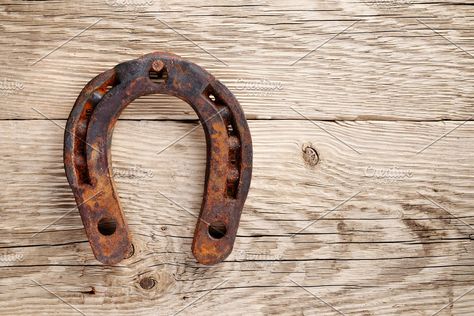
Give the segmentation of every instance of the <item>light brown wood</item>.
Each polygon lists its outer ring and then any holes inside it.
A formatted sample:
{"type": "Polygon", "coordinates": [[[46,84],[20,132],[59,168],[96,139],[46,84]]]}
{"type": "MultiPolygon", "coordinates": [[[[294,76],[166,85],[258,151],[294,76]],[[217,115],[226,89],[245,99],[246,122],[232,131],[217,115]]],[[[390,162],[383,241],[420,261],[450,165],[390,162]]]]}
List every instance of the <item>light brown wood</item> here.
{"type": "Polygon", "coordinates": [[[474,311],[474,172],[474,126],[471,121],[473,96],[474,7],[463,1],[420,3],[413,1],[249,1],[244,4],[222,1],[160,1],[130,0],[126,6],[113,5],[127,0],[68,3],[52,1],[1,2],[0,7],[0,180],[0,315],[218,315],[472,315],[474,311]],[[135,246],[135,256],[114,267],[104,266],[94,259],[64,173],[62,154],[65,119],[82,87],[97,74],[113,66],[154,50],[172,51],[205,67],[233,91],[246,111],[254,143],[254,165],[252,183],[233,253],[223,263],[208,267],[197,264],[191,253],[192,236],[201,201],[205,167],[205,140],[200,127],[158,155],[159,151],[197,126],[192,109],[182,101],[160,95],[136,100],[124,113],[115,130],[112,151],[115,179],[135,246]],[[156,281],[152,289],[144,289],[148,278],[156,281]],[[134,2],[149,3],[137,8],[134,2]],[[306,58],[290,65],[313,50],[306,58]]]}
{"type": "MultiPolygon", "coordinates": [[[[329,120],[416,120],[467,119],[472,115],[473,81],[473,67],[472,58],[474,30],[473,25],[474,8],[459,1],[456,6],[452,1],[435,5],[421,4],[402,5],[412,0],[372,0],[364,2],[329,1],[317,4],[307,0],[291,1],[252,1],[247,6],[223,1],[177,2],[151,1],[152,6],[108,6],[107,3],[142,3],[146,0],[106,0],[102,1],[83,1],[70,5],[48,1],[39,3],[3,5],[0,11],[2,34],[0,49],[1,78],[20,83],[24,86],[1,101],[0,118],[39,119],[41,115],[31,110],[32,104],[50,118],[65,119],[80,90],[93,77],[119,63],[156,50],[173,52],[202,65],[231,88],[242,104],[249,119],[302,119],[289,106],[303,106],[309,118],[329,120]],[[339,34],[356,21],[354,26],[339,34]],[[307,57],[292,65],[308,53],[307,57]]],[[[145,98],[122,117],[137,119],[183,119],[195,117],[190,108],[175,101],[153,102],[145,98]]]]}
{"type": "MultiPolygon", "coordinates": [[[[63,130],[50,121],[34,122],[1,122],[1,150],[4,187],[0,194],[2,217],[0,235],[2,254],[22,257],[2,265],[0,309],[6,314],[45,313],[75,314],[74,310],[34,283],[39,283],[85,313],[142,314],[156,313],[166,315],[176,312],[221,282],[227,282],[185,310],[183,314],[203,314],[208,311],[233,315],[250,314],[334,314],[332,310],[293,283],[297,282],[345,314],[388,315],[411,314],[430,315],[473,287],[473,265],[472,228],[474,217],[471,205],[474,198],[472,168],[474,124],[467,123],[420,154],[416,152],[459,123],[348,122],[343,124],[326,122],[317,123],[360,152],[355,152],[309,122],[287,121],[250,121],[254,141],[255,159],[252,187],[244,212],[234,253],[223,263],[209,268],[196,264],[190,252],[192,234],[199,209],[205,164],[205,145],[202,129],[198,129],[159,155],[158,151],[194,127],[194,123],[120,121],[115,131],[113,145],[113,160],[120,197],[135,241],[136,255],[116,267],[105,267],[94,259],[86,239],[61,163],[63,130]],[[309,165],[301,148],[309,144],[319,153],[320,161],[316,166],[309,165]],[[158,285],[147,291],[140,288],[138,280],[148,276],[155,278],[158,285]],[[303,231],[297,232],[360,191],[360,193],[303,231]],[[432,199],[439,207],[425,198],[432,199]],[[88,293],[94,287],[95,294],[88,293]]],[[[472,291],[440,314],[469,315],[474,308],[472,291]]]]}

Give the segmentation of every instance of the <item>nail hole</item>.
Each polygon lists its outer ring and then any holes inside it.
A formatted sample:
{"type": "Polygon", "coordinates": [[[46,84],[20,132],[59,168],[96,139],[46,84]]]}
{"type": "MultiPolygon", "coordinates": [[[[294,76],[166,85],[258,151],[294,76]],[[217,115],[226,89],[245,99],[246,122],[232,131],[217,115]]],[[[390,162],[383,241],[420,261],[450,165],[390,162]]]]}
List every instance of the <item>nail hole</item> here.
{"type": "Polygon", "coordinates": [[[227,197],[235,199],[237,195],[237,191],[236,186],[232,183],[233,184],[228,185],[230,184],[227,185],[226,190],[227,197]]]}
{"type": "Polygon", "coordinates": [[[150,80],[156,84],[161,84],[165,82],[168,77],[168,75],[165,67],[162,70],[158,72],[154,70],[150,70],[149,72],[149,76],[150,80]]]}
{"type": "Polygon", "coordinates": [[[234,150],[230,150],[229,153],[229,162],[233,165],[235,165],[237,162],[237,157],[238,153],[234,150]]]}
{"type": "Polygon", "coordinates": [[[82,294],[87,294],[92,295],[96,294],[96,291],[94,287],[92,286],[91,285],[91,289],[87,291],[81,291],[82,294]]]}
{"type": "MultiPolygon", "coordinates": [[[[86,112],[86,117],[88,120],[91,116],[93,112],[93,109],[91,108],[87,108],[85,114],[86,112]]],[[[92,99],[91,101],[94,105],[98,103],[99,102],[94,103],[94,102],[92,99]]]]}
{"type": "Polygon", "coordinates": [[[225,224],[222,222],[215,222],[211,223],[208,230],[209,232],[209,234],[212,238],[219,239],[223,238],[226,234],[227,230],[225,224]]]}
{"type": "Polygon", "coordinates": [[[153,278],[147,277],[142,279],[141,279],[139,283],[142,289],[149,290],[156,286],[156,282],[153,278]]]}
{"type": "Polygon", "coordinates": [[[113,235],[116,230],[117,223],[116,222],[113,218],[103,218],[99,221],[98,225],[98,229],[101,234],[105,236],[113,235]]]}

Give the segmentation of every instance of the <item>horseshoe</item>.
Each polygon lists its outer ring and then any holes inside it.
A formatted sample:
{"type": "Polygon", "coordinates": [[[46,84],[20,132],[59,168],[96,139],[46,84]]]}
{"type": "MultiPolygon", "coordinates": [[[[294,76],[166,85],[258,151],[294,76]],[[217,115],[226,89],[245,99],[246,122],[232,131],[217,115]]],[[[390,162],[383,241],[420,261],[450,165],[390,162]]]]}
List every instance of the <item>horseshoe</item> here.
{"type": "Polygon", "coordinates": [[[250,185],[252,168],[252,145],[250,132],[242,109],[234,96],[227,88],[204,69],[173,54],[161,52],[155,52],[130,61],[122,63],[92,79],[84,88],[78,97],[67,121],[64,142],[64,162],[66,174],[74,195],[87,236],[96,259],[105,264],[115,264],[133,255],[133,245],[114,183],[111,162],[111,145],[114,125],[125,107],[138,97],[151,94],[165,94],[177,97],[190,104],[197,114],[205,132],[207,148],[207,158],[203,199],[193,238],[192,251],[198,262],[209,265],[221,262],[231,253],[236,236],[241,214],[250,185]]]}

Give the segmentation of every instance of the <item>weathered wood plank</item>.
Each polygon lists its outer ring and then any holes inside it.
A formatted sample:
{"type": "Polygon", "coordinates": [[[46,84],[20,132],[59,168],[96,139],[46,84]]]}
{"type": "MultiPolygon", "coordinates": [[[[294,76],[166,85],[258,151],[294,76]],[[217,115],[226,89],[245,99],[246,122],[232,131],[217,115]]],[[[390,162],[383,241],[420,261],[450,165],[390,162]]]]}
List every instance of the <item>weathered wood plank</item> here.
{"type": "Polygon", "coordinates": [[[81,314],[141,315],[200,314],[251,315],[472,315],[474,308],[474,276],[473,151],[474,125],[464,120],[472,118],[474,29],[474,5],[461,1],[416,2],[412,1],[248,1],[245,5],[223,1],[147,1],[148,5],[110,5],[113,1],[86,1],[71,3],[56,1],[1,1],[0,6],[0,172],[3,185],[0,196],[0,314],[76,315],[81,314]],[[136,254],[116,267],[102,266],[92,255],[62,167],[62,125],[84,83],[105,69],[154,50],[172,51],[203,66],[227,84],[241,102],[249,119],[254,141],[254,177],[233,254],[223,263],[209,268],[196,264],[190,252],[194,224],[200,205],[205,164],[204,138],[200,128],[160,154],[156,153],[195,126],[195,122],[165,121],[196,119],[189,106],[178,100],[161,96],[138,99],[124,113],[116,128],[113,150],[116,183],[135,244],[136,254]],[[152,277],[157,284],[147,291],[139,283],[152,277]],[[319,163],[315,165],[314,149],[319,153],[319,163]]]}
{"type": "MultiPolygon", "coordinates": [[[[79,313],[58,299],[55,294],[87,315],[102,313],[118,315],[168,315],[179,311],[204,294],[199,301],[182,311],[183,315],[215,313],[227,314],[336,315],[334,308],[348,315],[431,315],[450,303],[439,315],[472,315],[474,291],[460,297],[472,288],[474,283],[473,235],[474,215],[471,205],[474,199],[472,164],[474,145],[474,125],[469,122],[462,125],[458,122],[316,122],[340,141],[308,121],[250,121],[254,144],[254,175],[234,251],[224,263],[209,268],[196,264],[190,251],[193,230],[200,203],[205,164],[205,145],[200,128],[157,156],[160,150],[191,129],[196,123],[141,121],[119,121],[114,135],[113,158],[119,193],[134,238],[136,255],[116,267],[104,267],[93,258],[62,167],[62,129],[48,120],[34,121],[0,121],[0,148],[3,158],[0,162],[3,186],[0,192],[0,259],[0,312],[6,315],[29,313],[71,315],[79,313]],[[310,144],[319,153],[320,161],[315,167],[301,149],[310,144]],[[152,276],[158,284],[150,290],[141,289],[139,280],[152,276]],[[421,153],[415,153],[457,126],[454,131],[421,153]],[[297,285],[301,285],[332,306],[327,305],[297,285]],[[303,231],[296,233],[316,219],[314,224],[303,231]],[[190,212],[185,211],[168,199],[172,200],[190,212]]],[[[62,127],[65,121],[56,121],[62,127]]]]}
{"type": "MultiPolygon", "coordinates": [[[[219,78],[236,94],[250,119],[303,119],[289,107],[304,106],[308,117],[324,120],[462,120],[472,116],[474,30],[474,7],[462,1],[440,1],[435,4],[410,1],[251,1],[247,5],[233,4],[223,1],[182,2],[148,1],[144,7],[109,5],[118,1],[81,1],[69,5],[54,1],[4,2],[0,7],[0,63],[1,67],[0,78],[5,96],[0,99],[0,119],[35,119],[43,117],[31,109],[32,105],[50,118],[65,119],[82,87],[97,74],[119,63],[156,50],[171,51],[202,65],[219,78]],[[356,21],[360,22],[343,32],[356,21]]],[[[122,117],[132,119],[187,119],[195,117],[188,106],[177,100],[162,98],[154,99],[144,98],[122,117]]]]}

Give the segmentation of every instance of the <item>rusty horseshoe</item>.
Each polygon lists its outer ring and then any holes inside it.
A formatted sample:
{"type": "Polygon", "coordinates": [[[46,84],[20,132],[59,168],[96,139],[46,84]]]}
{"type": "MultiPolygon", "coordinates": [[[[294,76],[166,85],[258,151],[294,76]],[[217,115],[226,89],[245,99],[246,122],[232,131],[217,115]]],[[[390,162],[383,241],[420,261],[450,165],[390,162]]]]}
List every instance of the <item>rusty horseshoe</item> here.
{"type": "Polygon", "coordinates": [[[242,109],[234,96],[227,88],[204,69],[173,54],[160,52],[155,52],[130,61],[122,63],[92,79],[83,89],[76,101],[67,122],[64,141],[64,162],[66,174],[74,195],[87,236],[96,259],[105,264],[115,264],[133,255],[133,245],[112,176],[111,145],[114,126],[124,108],[138,97],[151,94],[165,94],[177,97],[190,104],[197,114],[205,132],[207,151],[207,158],[204,193],[200,212],[195,229],[192,251],[197,261],[203,264],[214,264],[223,260],[231,253],[236,236],[241,214],[250,185],[252,169],[252,145],[250,132],[242,109]]]}

